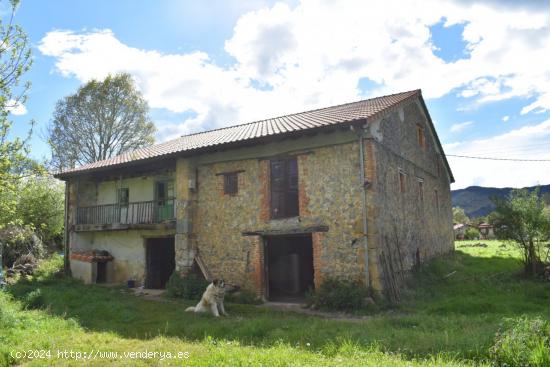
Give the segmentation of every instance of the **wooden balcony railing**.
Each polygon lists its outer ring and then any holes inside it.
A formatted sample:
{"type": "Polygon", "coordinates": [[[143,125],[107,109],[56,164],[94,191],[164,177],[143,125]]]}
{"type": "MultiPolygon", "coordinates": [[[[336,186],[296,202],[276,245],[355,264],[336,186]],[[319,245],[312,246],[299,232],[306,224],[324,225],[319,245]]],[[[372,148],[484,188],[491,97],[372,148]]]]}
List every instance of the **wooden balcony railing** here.
{"type": "Polygon", "coordinates": [[[132,202],[126,205],[110,204],[77,208],[77,224],[153,224],[175,219],[175,210],[174,199],[170,199],[160,201],[156,200],[154,201],[132,202]]]}

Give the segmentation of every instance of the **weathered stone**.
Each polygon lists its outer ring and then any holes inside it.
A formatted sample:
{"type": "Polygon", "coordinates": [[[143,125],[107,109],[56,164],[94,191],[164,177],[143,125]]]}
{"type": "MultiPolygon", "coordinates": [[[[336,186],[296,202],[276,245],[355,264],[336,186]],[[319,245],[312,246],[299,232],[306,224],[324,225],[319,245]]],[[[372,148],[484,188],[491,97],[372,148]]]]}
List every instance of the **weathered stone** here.
{"type": "MultiPolygon", "coordinates": [[[[296,233],[311,234],[313,251],[314,283],[317,288],[327,277],[359,281],[378,290],[401,286],[406,273],[417,263],[453,250],[449,177],[428,120],[418,100],[412,100],[369,124],[364,137],[364,172],[361,171],[359,136],[357,130],[335,130],[326,134],[313,134],[256,145],[177,158],[176,164],[165,168],[175,183],[176,226],[172,229],[81,232],[70,231],[71,248],[82,250],[99,249],[109,251],[114,257],[111,281],[123,281],[131,276],[140,281],[146,275],[144,240],[149,237],[171,235],[175,237],[176,270],[185,273],[191,269],[194,257],[198,254],[211,275],[254,291],[261,297],[265,291],[265,236],[296,233]],[[270,220],[270,159],[283,156],[296,156],[298,164],[299,217],[280,220],[270,220]],[[224,174],[228,172],[237,173],[237,194],[224,194],[224,174]],[[363,227],[363,194],[366,189],[367,234],[363,227]],[[425,134],[424,146],[419,145],[418,128],[425,134]],[[399,171],[405,175],[404,190],[400,190],[399,171]]],[[[143,198],[131,197],[136,190],[130,188],[131,201],[152,200],[155,175],[145,178],[90,183],[80,182],[79,198],[88,205],[115,200],[113,192],[124,182],[137,185],[148,183],[149,191],[142,189],[143,198]]],[[[70,224],[75,224],[76,198],[76,182],[71,182],[69,189],[70,224]]]]}

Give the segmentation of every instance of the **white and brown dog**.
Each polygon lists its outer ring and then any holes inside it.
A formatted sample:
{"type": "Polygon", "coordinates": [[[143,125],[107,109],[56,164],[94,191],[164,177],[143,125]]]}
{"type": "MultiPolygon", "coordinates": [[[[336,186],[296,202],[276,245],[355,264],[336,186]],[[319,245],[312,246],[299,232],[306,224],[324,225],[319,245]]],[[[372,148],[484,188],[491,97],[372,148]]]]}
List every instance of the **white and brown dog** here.
{"type": "Polygon", "coordinates": [[[189,307],[184,311],[189,312],[195,312],[195,313],[211,311],[215,317],[219,317],[220,313],[226,316],[228,315],[224,309],[225,283],[223,279],[214,279],[212,283],[208,285],[199,303],[194,307],[189,307]]]}

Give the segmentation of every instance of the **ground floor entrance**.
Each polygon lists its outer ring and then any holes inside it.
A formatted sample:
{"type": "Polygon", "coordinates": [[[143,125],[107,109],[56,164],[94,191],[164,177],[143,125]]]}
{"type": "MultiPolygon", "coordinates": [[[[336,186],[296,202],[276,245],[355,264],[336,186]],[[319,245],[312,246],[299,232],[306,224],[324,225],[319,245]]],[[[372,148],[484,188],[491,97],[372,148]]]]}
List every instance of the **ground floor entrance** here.
{"type": "Polygon", "coordinates": [[[311,235],[302,235],[284,236],[271,236],[265,237],[265,260],[266,295],[269,301],[288,302],[300,302],[304,299],[306,292],[314,287],[314,277],[313,258],[312,239],[311,235]]]}
{"type": "Polygon", "coordinates": [[[175,269],[175,246],[174,237],[164,237],[162,238],[148,238],[146,241],[146,267],[145,288],[152,289],[162,289],[166,287],[166,284],[169,278],[175,269]]]}

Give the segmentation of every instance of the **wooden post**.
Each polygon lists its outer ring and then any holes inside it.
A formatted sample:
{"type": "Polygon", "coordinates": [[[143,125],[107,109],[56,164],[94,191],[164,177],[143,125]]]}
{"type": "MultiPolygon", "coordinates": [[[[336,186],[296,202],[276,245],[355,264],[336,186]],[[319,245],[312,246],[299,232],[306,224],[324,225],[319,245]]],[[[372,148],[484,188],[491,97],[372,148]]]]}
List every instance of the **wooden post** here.
{"type": "Polygon", "coordinates": [[[69,255],[70,257],[69,244],[69,182],[65,180],[65,202],[64,231],[63,243],[64,249],[64,273],[66,277],[71,277],[70,264],[70,260],[69,255]]]}

